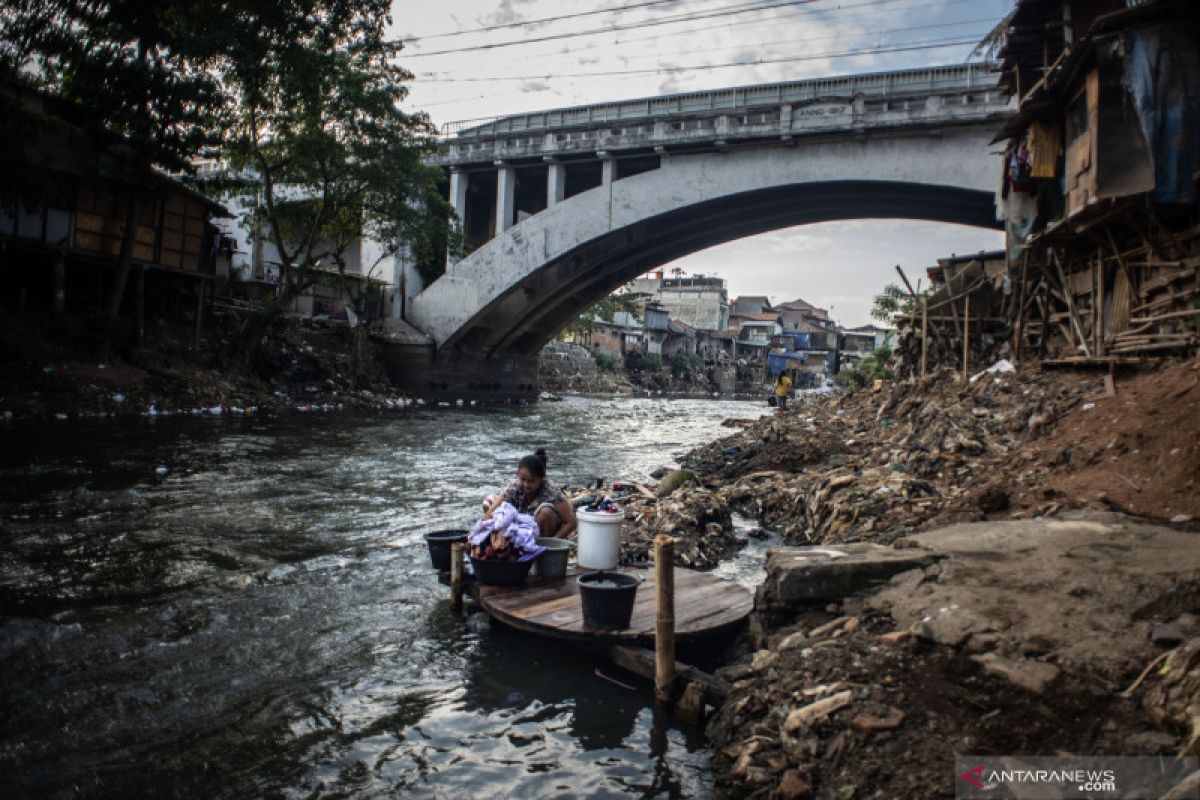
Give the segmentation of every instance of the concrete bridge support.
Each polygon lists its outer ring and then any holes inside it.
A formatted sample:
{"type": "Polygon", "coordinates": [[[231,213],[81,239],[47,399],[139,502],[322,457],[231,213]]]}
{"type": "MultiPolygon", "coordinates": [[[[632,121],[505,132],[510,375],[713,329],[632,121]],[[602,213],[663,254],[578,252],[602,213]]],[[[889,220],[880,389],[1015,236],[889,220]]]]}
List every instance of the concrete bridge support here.
{"type": "Polygon", "coordinates": [[[537,352],[566,322],[617,287],[652,268],[701,249],[759,233],[812,222],[865,218],[911,218],[998,228],[994,202],[1000,163],[989,142],[1012,111],[986,65],[964,65],[729,89],[519,115],[459,128],[437,160],[450,170],[450,201],[464,222],[472,252],[409,302],[406,318],[434,343],[411,391],[426,397],[520,399],[536,395],[537,352]]]}

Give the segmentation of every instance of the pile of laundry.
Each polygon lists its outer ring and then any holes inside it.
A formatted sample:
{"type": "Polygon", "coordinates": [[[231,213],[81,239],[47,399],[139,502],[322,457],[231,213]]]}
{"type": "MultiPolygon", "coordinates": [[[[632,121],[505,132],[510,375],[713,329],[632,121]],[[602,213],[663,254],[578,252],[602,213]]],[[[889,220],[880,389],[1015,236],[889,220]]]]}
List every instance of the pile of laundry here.
{"type": "Polygon", "coordinates": [[[528,561],[540,555],[546,549],[535,542],[540,532],[533,516],[520,513],[509,502],[504,502],[494,510],[490,518],[481,519],[472,529],[468,537],[471,558],[475,560],[514,561],[528,561]]]}

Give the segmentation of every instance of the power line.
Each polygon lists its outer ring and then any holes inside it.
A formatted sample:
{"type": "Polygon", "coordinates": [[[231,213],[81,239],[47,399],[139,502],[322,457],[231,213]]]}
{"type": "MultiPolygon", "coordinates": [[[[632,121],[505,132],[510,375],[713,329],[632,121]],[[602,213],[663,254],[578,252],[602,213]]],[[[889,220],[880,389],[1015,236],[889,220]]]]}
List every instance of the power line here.
{"type": "MultiPolygon", "coordinates": [[[[921,31],[986,23],[993,23],[999,21],[1001,17],[991,17],[953,22],[869,31],[853,34],[857,38],[879,36],[887,34],[921,31]]],[[[848,38],[845,34],[835,33],[830,35],[800,39],[792,39],[763,42],[741,42],[708,50],[710,54],[715,51],[752,46],[761,47],[769,47],[777,45],[797,45],[848,38]]],[[[664,56],[694,53],[695,48],[685,50],[663,51],[625,58],[626,61],[653,58],[660,58],[664,56]]],[[[524,57],[516,60],[524,61],[536,58],[546,59],[546,55],[524,57]]]]}
{"type": "Polygon", "coordinates": [[[583,78],[670,73],[738,67],[748,67],[825,59],[841,58],[952,47],[978,43],[976,38],[968,39],[941,40],[907,43],[895,46],[832,53],[826,52],[793,57],[715,64],[582,73],[567,73],[498,77],[458,78],[421,78],[426,83],[463,83],[526,80],[548,80],[556,78],[573,77],[583,78]]]}
{"type": "Polygon", "coordinates": [[[649,0],[643,2],[563,15],[493,25],[472,29],[467,29],[412,37],[403,41],[409,43],[476,33],[480,33],[511,28],[537,25],[584,17],[630,10],[666,4],[675,4],[680,0],[649,0]]]}
{"type": "MultiPolygon", "coordinates": [[[[585,51],[621,46],[646,41],[653,41],[686,36],[710,30],[741,28],[751,28],[777,24],[788,17],[825,15],[837,11],[846,11],[864,7],[902,2],[902,0],[868,0],[868,2],[841,5],[835,8],[825,9],[795,9],[768,20],[747,20],[727,22],[694,27],[685,30],[627,39],[618,39],[612,42],[595,42],[578,46],[571,49],[570,54],[573,56],[585,51]]],[[[563,55],[563,51],[544,51],[513,59],[523,61],[563,55]]],[[[927,0],[920,2],[891,9],[893,11],[903,11],[916,8],[924,9],[928,7],[927,0]]],[[[978,3],[978,0],[946,0],[943,5],[954,5],[967,2],[978,3]]],[[[936,26],[917,26],[920,28],[936,26]]]]}
{"type": "Polygon", "coordinates": [[[407,54],[406,58],[413,58],[489,50],[513,46],[559,40],[573,37],[603,34],[627,30],[633,30],[675,23],[785,8],[790,6],[807,5],[821,0],[784,0],[780,2],[756,2],[728,8],[720,11],[678,16],[595,29],[535,37],[473,46],[407,54]]]}

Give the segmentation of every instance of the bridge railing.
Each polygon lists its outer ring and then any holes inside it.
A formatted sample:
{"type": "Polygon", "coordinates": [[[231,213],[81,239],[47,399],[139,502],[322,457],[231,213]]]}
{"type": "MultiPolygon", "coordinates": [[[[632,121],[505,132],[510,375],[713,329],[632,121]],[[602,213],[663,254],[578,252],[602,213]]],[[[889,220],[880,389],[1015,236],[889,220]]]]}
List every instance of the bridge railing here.
{"type": "Polygon", "coordinates": [[[998,75],[989,63],[968,64],[805,80],[663,96],[610,103],[556,109],[517,115],[457,121],[444,124],[440,130],[443,137],[488,138],[507,134],[548,132],[571,127],[667,117],[678,115],[816,101],[826,98],[849,98],[859,94],[869,98],[897,97],[923,93],[992,88],[997,85],[998,75]]]}

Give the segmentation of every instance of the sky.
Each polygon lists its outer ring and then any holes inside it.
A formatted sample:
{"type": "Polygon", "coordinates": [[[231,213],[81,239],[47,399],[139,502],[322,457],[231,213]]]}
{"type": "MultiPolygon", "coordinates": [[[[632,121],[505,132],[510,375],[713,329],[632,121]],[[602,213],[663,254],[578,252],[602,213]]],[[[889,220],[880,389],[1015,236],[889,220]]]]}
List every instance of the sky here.
{"type": "MultiPolygon", "coordinates": [[[[425,112],[437,124],[633,98],[854,73],[964,63],[980,41],[1012,7],[1012,0],[451,0],[420,2],[394,2],[392,34],[406,43],[400,61],[413,75],[406,109],[425,112]]],[[[778,303],[800,298],[831,310],[835,319],[850,327],[868,323],[871,300],[887,283],[897,282],[897,263],[915,281],[938,257],[1003,247],[1003,233],[964,226],[909,220],[848,220],[787,228],[709,248],[662,267],[725,278],[730,295],[766,295],[778,303]]]]}

